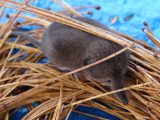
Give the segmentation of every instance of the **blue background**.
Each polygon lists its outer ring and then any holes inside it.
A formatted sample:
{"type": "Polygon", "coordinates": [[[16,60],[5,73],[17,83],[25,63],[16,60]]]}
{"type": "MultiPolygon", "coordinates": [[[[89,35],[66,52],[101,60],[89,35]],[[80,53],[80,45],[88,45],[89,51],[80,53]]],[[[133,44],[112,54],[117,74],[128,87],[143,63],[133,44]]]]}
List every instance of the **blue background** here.
{"type": "MultiPolygon", "coordinates": [[[[155,34],[157,38],[160,38],[160,33],[159,35],[160,29],[159,30],[160,24],[160,0],[109,0],[66,0],[66,1],[69,5],[77,7],[79,6],[96,5],[100,5],[102,9],[98,11],[92,8],[93,9],[86,9],[91,11],[94,13],[91,15],[86,15],[86,16],[97,20],[106,25],[106,26],[113,27],[117,30],[138,39],[146,41],[149,44],[153,46],[153,43],[149,40],[148,39],[141,30],[144,26],[143,25],[143,21],[147,21],[151,27],[155,34]],[[114,17],[118,17],[120,19],[114,24],[110,24],[109,20],[114,17]],[[130,20],[126,22],[124,19],[129,15],[133,14],[133,16],[130,20]]],[[[53,11],[61,10],[62,8],[58,5],[54,3],[49,0],[36,0],[32,5],[46,9],[49,8],[53,11]]],[[[108,118],[114,120],[118,120],[118,119],[103,112],[96,109],[86,108],[82,107],[78,107],[79,110],[86,112],[91,113],[108,118]]],[[[11,120],[21,120],[21,118],[29,111],[24,107],[19,110],[13,115],[12,116],[11,120]]],[[[77,113],[72,113],[69,119],[70,120],[95,120],[95,119],[81,115],[77,113]]],[[[11,9],[7,9],[4,14],[9,13],[11,13],[10,14],[15,12],[15,10],[11,9]]],[[[3,17],[2,21],[5,22],[5,17],[3,17]]],[[[29,14],[30,16],[29,12],[24,14],[29,14]]]]}

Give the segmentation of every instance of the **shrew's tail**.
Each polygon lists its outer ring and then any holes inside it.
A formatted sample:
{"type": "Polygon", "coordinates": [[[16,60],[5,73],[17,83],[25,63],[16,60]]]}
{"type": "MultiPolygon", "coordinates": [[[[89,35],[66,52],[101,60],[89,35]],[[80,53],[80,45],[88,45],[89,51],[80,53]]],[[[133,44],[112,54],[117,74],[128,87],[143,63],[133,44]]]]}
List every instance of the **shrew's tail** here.
{"type": "Polygon", "coordinates": [[[41,48],[41,43],[39,42],[33,37],[24,32],[18,31],[13,31],[9,37],[11,38],[14,37],[18,37],[19,35],[19,37],[18,41],[22,41],[26,40],[31,42],[35,47],[37,47],[41,48]]]}

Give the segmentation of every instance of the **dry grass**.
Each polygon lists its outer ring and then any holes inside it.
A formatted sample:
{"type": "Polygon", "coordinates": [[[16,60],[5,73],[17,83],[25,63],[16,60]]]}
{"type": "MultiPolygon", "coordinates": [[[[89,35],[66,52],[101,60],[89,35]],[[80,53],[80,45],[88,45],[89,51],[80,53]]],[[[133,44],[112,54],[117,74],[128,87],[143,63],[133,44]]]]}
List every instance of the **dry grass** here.
{"type": "MultiPolygon", "coordinates": [[[[77,21],[58,13],[66,13],[80,15],[80,14],[68,5],[57,0],[53,0],[64,6],[67,10],[66,10],[55,13],[50,11],[30,6],[29,4],[34,1],[26,0],[24,4],[11,1],[12,0],[2,0],[0,4],[2,6],[0,13],[1,16],[6,7],[10,7],[18,11],[4,24],[0,30],[0,52],[1,56],[0,63],[1,70],[0,71],[0,119],[8,119],[17,108],[21,106],[26,106],[31,111],[22,119],[25,120],[41,119],[46,120],[57,120],[65,118],[67,119],[72,111],[99,119],[104,120],[104,118],[79,111],[75,109],[78,105],[91,107],[99,109],[114,115],[124,120],[130,120],[134,119],[141,120],[147,119],[156,120],[160,119],[160,68],[160,57],[156,49],[153,48],[145,43],[124,34],[115,31],[117,34],[109,32],[88,24],[77,21]],[[8,37],[15,26],[15,20],[21,17],[26,20],[16,26],[20,27],[26,25],[36,25],[44,27],[28,32],[39,39],[44,29],[51,21],[55,21],[77,28],[104,38],[117,43],[121,45],[125,45],[126,47],[120,51],[95,63],[64,74],[61,73],[52,68],[49,64],[42,64],[37,63],[44,58],[43,52],[39,49],[27,46],[23,43],[20,43],[16,41],[12,42],[8,42],[8,37]],[[128,72],[128,76],[126,79],[127,87],[123,89],[109,92],[105,85],[101,83],[85,80],[74,80],[70,75],[109,59],[127,49],[129,49],[132,53],[128,72]],[[130,101],[128,105],[124,105],[112,96],[112,94],[123,90],[127,90],[130,101]],[[36,15],[35,17],[21,15],[22,11],[30,12],[36,15]],[[35,107],[31,104],[34,102],[41,102],[39,106],[35,107]],[[13,54],[15,48],[21,49],[17,53],[13,54]],[[26,55],[23,60],[19,60],[22,55],[26,55]],[[29,88],[28,90],[24,90],[25,86],[29,88]],[[15,109],[14,111],[10,110],[15,109]]],[[[159,50],[160,42],[154,36],[148,26],[144,31],[149,38],[154,42],[159,50]]],[[[82,8],[76,8],[77,10],[82,8]]]]}

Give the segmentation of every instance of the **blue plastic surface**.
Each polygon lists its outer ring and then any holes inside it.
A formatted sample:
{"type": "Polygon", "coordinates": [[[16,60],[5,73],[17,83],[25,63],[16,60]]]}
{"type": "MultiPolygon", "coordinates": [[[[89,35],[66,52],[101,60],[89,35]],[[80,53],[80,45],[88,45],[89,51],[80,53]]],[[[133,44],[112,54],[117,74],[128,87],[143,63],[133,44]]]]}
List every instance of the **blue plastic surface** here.
{"type": "MultiPolygon", "coordinates": [[[[129,35],[138,39],[145,40],[148,44],[153,45],[153,43],[149,40],[148,39],[141,30],[144,26],[143,25],[143,21],[147,21],[151,27],[157,37],[160,38],[160,33],[159,35],[160,29],[159,30],[160,22],[160,12],[159,14],[160,9],[159,4],[160,6],[160,0],[137,0],[139,1],[131,0],[73,0],[65,0],[66,2],[72,6],[78,7],[79,6],[96,5],[100,5],[102,9],[98,11],[94,9],[88,9],[94,13],[92,15],[88,15],[86,16],[97,20],[106,25],[106,26],[113,27],[117,30],[124,33],[129,35]],[[110,19],[115,17],[116,16],[120,19],[115,24],[111,24],[109,21],[110,19]],[[126,16],[131,15],[132,15],[132,18],[128,21],[127,22],[124,20],[126,16]]],[[[40,7],[45,9],[49,8],[53,11],[56,11],[62,9],[61,7],[54,3],[49,0],[36,0],[32,5],[40,7]]],[[[78,109],[86,112],[91,113],[107,118],[111,120],[118,120],[118,119],[101,111],[97,109],[93,109],[89,108],[79,107],[78,109]]],[[[11,120],[21,120],[21,119],[28,111],[24,106],[23,108],[19,110],[12,116],[11,120]]],[[[72,113],[69,120],[95,120],[95,119],[81,115],[77,113],[72,113]]],[[[4,13],[13,13],[16,11],[11,9],[7,9],[4,13]]],[[[5,18],[3,17],[2,21],[5,22],[5,18]]],[[[30,28],[25,27],[29,30],[30,28]]],[[[18,0],[16,1],[20,1],[22,0],[18,0]]],[[[32,14],[26,13],[30,15],[32,14]]]]}

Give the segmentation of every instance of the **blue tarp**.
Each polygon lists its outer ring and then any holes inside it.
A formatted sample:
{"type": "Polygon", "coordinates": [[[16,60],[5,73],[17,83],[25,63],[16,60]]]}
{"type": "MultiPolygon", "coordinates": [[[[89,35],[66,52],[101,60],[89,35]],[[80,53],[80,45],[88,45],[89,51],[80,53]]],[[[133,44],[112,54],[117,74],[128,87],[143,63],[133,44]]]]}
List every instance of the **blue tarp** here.
{"type": "MultiPolygon", "coordinates": [[[[153,43],[149,40],[148,39],[141,30],[144,26],[143,25],[143,21],[147,21],[151,27],[157,37],[160,38],[160,33],[159,35],[160,29],[159,30],[160,24],[160,9],[159,4],[160,6],[160,0],[137,0],[139,1],[131,0],[65,0],[69,5],[77,7],[80,6],[94,5],[98,5],[102,8],[98,11],[94,9],[88,9],[94,13],[92,15],[88,15],[86,16],[97,20],[109,27],[112,27],[119,31],[129,35],[138,39],[146,41],[149,44],[153,46],[153,43]],[[118,21],[114,24],[111,24],[110,21],[111,19],[115,18],[118,17],[118,21]],[[126,21],[125,20],[128,15],[132,18],[130,20],[126,21]]],[[[50,8],[52,11],[56,11],[62,9],[61,7],[54,3],[49,0],[36,0],[32,5],[46,9],[50,8]]],[[[101,116],[105,117],[112,120],[118,120],[118,119],[103,112],[98,110],[99,109],[93,109],[89,108],[79,107],[79,110],[95,114],[101,116]]],[[[19,110],[12,116],[11,120],[21,120],[21,118],[29,111],[24,107],[19,110]]],[[[70,117],[70,120],[95,120],[95,119],[81,115],[77,113],[72,113],[70,117]]],[[[4,13],[11,13],[15,12],[15,11],[11,9],[7,9],[4,13]]],[[[5,22],[5,18],[3,17],[2,21],[5,22]]],[[[18,0],[16,1],[20,1],[22,0],[18,0]]],[[[24,14],[28,14],[30,13],[26,13],[24,14]]]]}

